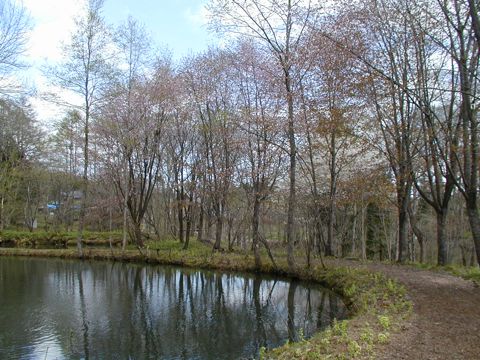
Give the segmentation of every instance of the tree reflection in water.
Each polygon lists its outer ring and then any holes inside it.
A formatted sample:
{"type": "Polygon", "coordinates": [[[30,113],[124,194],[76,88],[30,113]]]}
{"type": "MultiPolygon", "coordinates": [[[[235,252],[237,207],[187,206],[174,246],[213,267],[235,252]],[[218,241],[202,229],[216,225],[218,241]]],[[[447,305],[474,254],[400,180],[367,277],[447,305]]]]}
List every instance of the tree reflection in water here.
{"type": "Polygon", "coordinates": [[[54,260],[2,258],[0,265],[0,358],[44,358],[46,351],[54,358],[151,359],[226,359],[251,358],[257,355],[260,347],[272,347],[296,340],[301,333],[307,336],[329,324],[335,317],[341,318],[345,316],[343,302],[334,294],[316,285],[257,275],[225,273],[168,267],[143,266],[127,264],[94,263],[54,260]],[[43,326],[32,327],[32,322],[43,326]],[[22,286],[23,281],[30,286],[22,286]]]}

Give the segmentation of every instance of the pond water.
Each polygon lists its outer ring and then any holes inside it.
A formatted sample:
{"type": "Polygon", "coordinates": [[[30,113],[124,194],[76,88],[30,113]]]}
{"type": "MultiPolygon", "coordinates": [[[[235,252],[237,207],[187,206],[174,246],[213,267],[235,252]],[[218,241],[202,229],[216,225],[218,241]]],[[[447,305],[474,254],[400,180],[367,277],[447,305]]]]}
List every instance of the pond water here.
{"type": "Polygon", "coordinates": [[[308,336],[331,323],[334,318],[344,318],[346,314],[341,298],[318,285],[258,275],[204,271],[166,266],[148,266],[119,263],[71,261],[52,259],[0,257],[0,359],[250,359],[257,356],[261,346],[272,348],[283,344],[288,340],[298,340],[300,336],[308,336]]]}

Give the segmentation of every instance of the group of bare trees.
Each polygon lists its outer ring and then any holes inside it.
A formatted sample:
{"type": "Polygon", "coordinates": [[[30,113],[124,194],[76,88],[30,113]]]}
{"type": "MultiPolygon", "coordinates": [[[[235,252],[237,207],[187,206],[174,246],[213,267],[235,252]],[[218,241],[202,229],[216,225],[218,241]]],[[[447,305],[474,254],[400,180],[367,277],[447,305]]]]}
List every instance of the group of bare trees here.
{"type": "Polygon", "coordinates": [[[144,28],[132,18],[113,30],[102,20],[102,1],[89,1],[84,16],[77,21],[77,29],[64,52],[66,61],[48,71],[53,83],[81,95],[83,101],[61,121],[49,144],[53,158],[45,167],[52,173],[70,175],[72,189],[82,193],[78,219],[80,234],[92,215],[108,209],[109,228],[123,228],[125,247],[128,236],[141,249],[147,237],[175,237],[187,248],[192,237],[210,243],[215,250],[240,246],[253,251],[258,266],[262,247],[272,256],[271,247],[285,247],[291,267],[299,251],[306,254],[308,265],[312,255],[371,257],[401,261],[415,260],[445,263],[480,255],[480,220],[477,203],[479,162],[477,92],[480,29],[477,2],[464,0],[389,0],[337,2],[322,6],[310,0],[211,0],[208,6],[212,28],[224,36],[224,45],[174,62],[169,56],[156,54],[144,28]]]}

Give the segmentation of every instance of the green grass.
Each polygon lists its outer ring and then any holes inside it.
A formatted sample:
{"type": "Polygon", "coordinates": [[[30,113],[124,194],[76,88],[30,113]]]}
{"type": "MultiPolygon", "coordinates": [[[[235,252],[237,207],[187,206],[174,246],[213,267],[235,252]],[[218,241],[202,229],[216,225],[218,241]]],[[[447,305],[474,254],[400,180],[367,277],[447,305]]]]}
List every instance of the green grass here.
{"type": "Polygon", "coordinates": [[[407,300],[405,288],[394,281],[381,274],[359,269],[337,267],[324,270],[315,269],[313,278],[327,285],[343,296],[347,305],[355,316],[348,320],[336,322],[327,330],[317,334],[307,341],[303,341],[296,343],[288,343],[281,347],[263,353],[263,359],[340,359],[375,358],[375,347],[389,343],[390,333],[399,332],[405,319],[411,314],[412,308],[411,302],[407,300]]]}
{"type": "MultiPolygon", "coordinates": [[[[78,236],[78,232],[68,232],[64,231],[58,232],[48,232],[39,230],[31,232],[27,231],[8,230],[0,231],[0,244],[10,247],[28,248],[43,247],[48,247],[57,248],[75,245],[78,236]]],[[[85,231],[83,235],[85,245],[108,246],[110,238],[111,238],[113,242],[118,244],[121,240],[122,235],[121,232],[95,232],[85,231]]]]}
{"type": "Polygon", "coordinates": [[[480,286],[480,267],[467,267],[459,265],[455,265],[451,264],[452,265],[441,266],[429,264],[411,263],[410,265],[420,269],[435,271],[444,271],[456,276],[464,278],[464,279],[473,281],[476,285],[480,286]]]}

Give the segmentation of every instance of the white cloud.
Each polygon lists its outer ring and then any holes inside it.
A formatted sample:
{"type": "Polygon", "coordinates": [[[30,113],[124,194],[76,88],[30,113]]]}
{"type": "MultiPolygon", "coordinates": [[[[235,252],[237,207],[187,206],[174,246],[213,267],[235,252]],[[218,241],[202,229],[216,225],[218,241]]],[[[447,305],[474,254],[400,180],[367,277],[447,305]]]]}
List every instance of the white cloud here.
{"type": "Polygon", "coordinates": [[[207,9],[203,4],[202,6],[196,9],[192,9],[191,7],[187,8],[184,15],[185,17],[192,25],[197,26],[205,26],[208,22],[209,11],[207,9]]]}
{"type": "MultiPolygon", "coordinates": [[[[27,73],[29,82],[33,82],[36,88],[38,95],[52,91],[48,81],[41,71],[41,67],[47,65],[53,65],[62,59],[62,43],[68,43],[71,37],[71,34],[75,27],[75,20],[81,13],[85,1],[79,0],[15,0],[26,8],[32,20],[33,28],[30,35],[27,47],[26,56],[28,62],[32,67],[27,73]]],[[[41,123],[49,123],[53,120],[57,119],[64,111],[59,106],[46,101],[39,96],[29,99],[41,123]]],[[[60,89],[55,89],[56,93],[70,97],[60,89]]]]}
{"type": "Polygon", "coordinates": [[[23,4],[30,13],[34,21],[34,27],[30,37],[28,53],[29,57],[33,60],[45,59],[57,61],[61,58],[61,46],[62,42],[68,42],[71,33],[74,28],[74,19],[82,10],[83,1],[73,0],[24,0],[23,4]]]}

